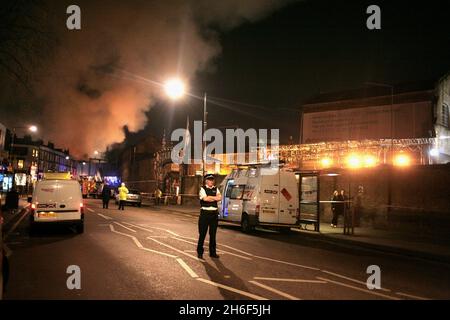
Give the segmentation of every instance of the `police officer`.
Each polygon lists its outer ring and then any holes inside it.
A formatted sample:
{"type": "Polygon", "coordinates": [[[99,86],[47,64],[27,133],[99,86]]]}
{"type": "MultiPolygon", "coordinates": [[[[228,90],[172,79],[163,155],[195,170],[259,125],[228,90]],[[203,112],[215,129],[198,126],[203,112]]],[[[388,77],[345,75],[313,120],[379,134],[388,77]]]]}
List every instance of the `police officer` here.
{"type": "Polygon", "coordinates": [[[199,195],[201,208],[198,225],[199,229],[199,237],[197,249],[198,258],[203,259],[203,251],[204,253],[203,245],[209,227],[209,253],[211,258],[219,258],[216,252],[216,233],[218,225],[218,207],[217,203],[221,198],[220,190],[214,185],[215,181],[215,177],[211,174],[207,174],[204,178],[205,184],[200,188],[199,195]]]}

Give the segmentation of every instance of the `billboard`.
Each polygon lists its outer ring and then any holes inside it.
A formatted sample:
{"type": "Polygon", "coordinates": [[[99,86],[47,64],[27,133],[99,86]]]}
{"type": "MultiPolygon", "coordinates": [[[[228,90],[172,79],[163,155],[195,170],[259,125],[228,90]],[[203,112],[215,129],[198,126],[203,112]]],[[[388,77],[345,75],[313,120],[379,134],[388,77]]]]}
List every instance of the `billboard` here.
{"type": "Polygon", "coordinates": [[[392,120],[392,138],[399,139],[430,137],[430,132],[433,128],[432,119],[432,107],[430,101],[399,104],[389,105],[346,109],[318,112],[312,112],[304,113],[302,127],[302,143],[312,143],[332,141],[338,141],[391,138],[391,118],[392,120]]]}

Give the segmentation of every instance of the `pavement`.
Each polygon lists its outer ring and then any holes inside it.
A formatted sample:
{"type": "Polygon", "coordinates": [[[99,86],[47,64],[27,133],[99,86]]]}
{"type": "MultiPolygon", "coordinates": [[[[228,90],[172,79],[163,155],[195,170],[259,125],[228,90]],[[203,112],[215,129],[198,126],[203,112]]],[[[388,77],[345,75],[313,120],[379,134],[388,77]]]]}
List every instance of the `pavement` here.
{"type": "Polygon", "coordinates": [[[268,230],[257,230],[251,234],[244,234],[235,226],[221,222],[218,231],[218,253],[221,259],[212,259],[207,254],[207,245],[204,260],[198,259],[195,251],[198,234],[197,217],[193,211],[178,212],[166,207],[127,207],[120,212],[112,202],[109,209],[101,209],[101,200],[88,199],[86,203],[85,234],[76,234],[73,229],[59,226],[44,228],[31,236],[28,231],[28,210],[23,211],[14,223],[16,227],[5,241],[11,252],[10,260],[11,275],[5,298],[10,300],[23,299],[96,299],[221,300],[244,300],[351,299],[359,300],[376,299],[391,300],[414,299],[450,299],[450,266],[446,264],[413,259],[408,257],[394,256],[353,247],[338,247],[294,232],[282,234],[268,230]],[[368,267],[374,265],[380,268],[381,289],[371,289],[367,287],[368,267]],[[81,289],[69,289],[67,285],[74,265],[80,269],[81,289]]]}
{"type": "MultiPolygon", "coordinates": [[[[353,235],[344,235],[342,225],[335,228],[331,227],[329,223],[320,223],[320,233],[313,231],[314,227],[311,225],[298,228],[292,228],[292,230],[300,233],[305,237],[312,237],[318,240],[324,241],[337,246],[346,246],[350,245],[368,249],[381,251],[387,253],[402,255],[445,263],[450,263],[450,247],[448,239],[435,238],[419,234],[410,234],[385,230],[362,227],[356,227],[353,235]]],[[[191,206],[164,205],[160,207],[175,212],[193,215],[198,215],[199,211],[197,207],[191,206]]]]}

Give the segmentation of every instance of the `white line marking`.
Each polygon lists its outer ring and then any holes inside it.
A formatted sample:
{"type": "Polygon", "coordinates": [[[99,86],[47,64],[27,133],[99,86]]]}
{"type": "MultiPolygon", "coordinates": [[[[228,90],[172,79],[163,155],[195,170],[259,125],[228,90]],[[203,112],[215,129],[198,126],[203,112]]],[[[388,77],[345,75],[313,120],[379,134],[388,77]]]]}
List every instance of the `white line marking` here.
{"type": "Polygon", "coordinates": [[[143,227],[138,225],[133,224],[123,221],[121,222],[127,225],[135,227],[148,232],[153,233],[154,231],[143,227]]]}
{"type": "Polygon", "coordinates": [[[99,213],[96,214],[107,220],[112,220],[114,219],[110,217],[99,213]]]}
{"type": "Polygon", "coordinates": [[[302,300],[296,297],[281,291],[271,287],[263,284],[256,281],[250,280],[249,282],[255,285],[260,287],[277,294],[281,296],[290,300],[302,300]]]}
{"type": "Polygon", "coordinates": [[[390,296],[380,293],[368,290],[369,289],[364,289],[347,284],[341,282],[335,281],[329,279],[318,277],[316,277],[317,279],[325,281],[338,285],[353,289],[359,291],[374,295],[382,297],[393,300],[401,300],[401,299],[394,297],[390,296]]]}
{"type": "Polygon", "coordinates": [[[119,234],[132,238],[137,247],[143,250],[155,253],[169,257],[173,258],[177,258],[177,256],[154,250],[147,248],[143,247],[143,246],[136,237],[115,230],[113,225],[111,223],[109,226],[111,231],[115,233],[119,234]]]}
{"type": "Polygon", "coordinates": [[[166,253],[158,251],[144,247],[143,247],[140,249],[147,251],[155,253],[166,256],[172,258],[177,258],[177,256],[175,255],[173,255],[166,253]]]}
{"type": "Polygon", "coordinates": [[[218,283],[205,279],[201,278],[197,278],[196,280],[212,285],[217,287],[231,291],[256,300],[268,300],[268,299],[254,294],[231,287],[218,283]]]}
{"type": "Polygon", "coordinates": [[[194,278],[198,278],[198,275],[184,262],[181,258],[177,258],[176,260],[185,270],[190,276],[194,278]]]}
{"type": "Polygon", "coordinates": [[[318,280],[299,279],[278,278],[259,277],[254,277],[254,279],[259,280],[275,281],[288,282],[308,283],[327,283],[326,281],[318,280]]]}
{"type": "Polygon", "coordinates": [[[24,217],[28,215],[28,210],[25,210],[25,211],[21,217],[19,219],[13,226],[5,235],[3,239],[3,241],[6,241],[10,234],[14,231],[24,218],[24,217]]]}
{"type": "Polygon", "coordinates": [[[91,212],[96,212],[94,210],[88,207],[86,207],[87,210],[91,212]]]}
{"type": "Polygon", "coordinates": [[[125,226],[124,225],[117,222],[113,222],[116,224],[126,229],[135,233],[137,232],[137,231],[125,226]]]}
{"type": "MultiPolygon", "coordinates": [[[[321,271],[330,275],[331,275],[344,279],[357,283],[361,284],[365,286],[366,286],[366,282],[361,281],[348,277],[335,273],[325,270],[321,270],[321,271]]],[[[391,292],[391,290],[389,289],[381,288],[377,290],[381,290],[387,292],[391,292]]]]}
{"type": "MultiPolygon", "coordinates": [[[[216,250],[220,253],[223,253],[234,256],[247,260],[252,260],[252,258],[240,255],[226,251],[220,249],[216,250]]],[[[191,244],[196,245],[196,243],[186,240],[175,237],[170,237],[173,239],[184,242],[191,244]]]]}
{"type": "Polygon", "coordinates": [[[319,271],[320,269],[313,267],[311,267],[294,263],[283,261],[266,257],[260,256],[256,256],[256,255],[253,257],[257,258],[270,261],[277,262],[283,264],[295,266],[307,269],[319,271]]]}
{"type": "Polygon", "coordinates": [[[199,258],[195,256],[178,249],[174,247],[159,241],[153,238],[149,237],[146,238],[150,240],[151,240],[161,245],[169,248],[173,250],[189,257],[193,258],[194,260],[201,261],[205,262],[205,260],[199,259],[199,258]]]}
{"type": "Polygon", "coordinates": [[[400,292],[396,292],[396,294],[402,296],[414,299],[421,300],[431,300],[428,298],[422,297],[414,295],[404,293],[400,292]]]}
{"type": "MultiPolygon", "coordinates": [[[[295,266],[307,269],[319,271],[321,270],[319,268],[311,267],[299,264],[283,261],[266,257],[260,256],[255,255],[227,245],[221,244],[217,246],[222,246],[241,253],[252,257],[270,261],[277,262],[283,264],[295,266]]],[[[155,227],[149,227],[149,228],[166,231],[167,232],[179,238],[181,238],[193,240],[198,240],[193,238],[180,235],[167,229],[155,227]]],[[[145,228],[135,225],[129,223],[123,222],[124,223],[128,225],[131,225],[145,230],[145,228]]],[[[204,242],[208,243],[208,240],[204,242]]],[[[197,259],[199,258],[194,258],[197,259]]]]}

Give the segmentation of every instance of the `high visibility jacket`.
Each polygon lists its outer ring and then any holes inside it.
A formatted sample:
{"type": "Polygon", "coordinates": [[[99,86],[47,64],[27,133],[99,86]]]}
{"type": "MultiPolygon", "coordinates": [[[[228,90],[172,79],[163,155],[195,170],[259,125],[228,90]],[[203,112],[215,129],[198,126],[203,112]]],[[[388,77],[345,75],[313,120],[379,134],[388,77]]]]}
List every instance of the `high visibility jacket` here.
{"type": "Polygon", "coordinates": [[[119,200],[125,200],[127,199],[127,195],[129,192],[129,191],[126,187],[122,187],[122,186],[118,188],[119,194],[119,200]]]}

